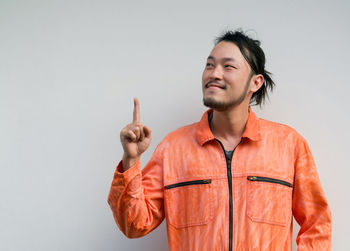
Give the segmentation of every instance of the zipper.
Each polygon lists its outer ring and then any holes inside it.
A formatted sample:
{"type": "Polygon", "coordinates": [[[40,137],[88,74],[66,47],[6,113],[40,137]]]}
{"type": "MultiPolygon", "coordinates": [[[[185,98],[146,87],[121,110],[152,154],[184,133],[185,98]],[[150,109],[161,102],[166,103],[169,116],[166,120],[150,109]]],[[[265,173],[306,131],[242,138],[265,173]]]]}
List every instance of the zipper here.
{"type": "Polygon", "coordinates": [[[210,179],[204,179],[202,180],[197,180],[182,182],[169,185],[165,186],[165,189],[170,189],[178,187],[191,185],[204,184],[210,184],[212,180],[210,179]]]}
{"type": "Polygon", "coordinates": [[[285,186],[292,187],[292,184],[283,180],[276,179],[272,178],[257,176],[247,176],[247,179],[250,181],[258,181],[274,183],[283,185],[285,186]]]}
{"type": "Polygon", "coordinates": [[[233,207],[232,188],[232,182],[231,165],[234,152],[238,145],[242,142],[242,137],[241,140],[233,150],[232,156],[229,160],[226,156],[224,147],[221,142],[217,139],[216,139],[219,143],[222,149],[226,160],[227,174],[228,179],[229,197],[229,251],[232,251],[233,237],[233,207]]]}

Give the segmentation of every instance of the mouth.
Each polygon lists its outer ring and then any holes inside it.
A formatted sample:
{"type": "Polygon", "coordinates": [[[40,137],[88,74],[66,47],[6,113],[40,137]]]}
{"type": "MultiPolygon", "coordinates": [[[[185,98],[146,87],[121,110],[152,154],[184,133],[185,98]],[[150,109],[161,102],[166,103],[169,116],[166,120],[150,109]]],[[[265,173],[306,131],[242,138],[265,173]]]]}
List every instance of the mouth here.
{"type": "Polygon", "coordinates": [[[216,82],[208,82],[205,86],[205,88],[211,88],[211,89],[213,88],[226,89],[226,85],[224,84],[223,84],[216,82]]]}

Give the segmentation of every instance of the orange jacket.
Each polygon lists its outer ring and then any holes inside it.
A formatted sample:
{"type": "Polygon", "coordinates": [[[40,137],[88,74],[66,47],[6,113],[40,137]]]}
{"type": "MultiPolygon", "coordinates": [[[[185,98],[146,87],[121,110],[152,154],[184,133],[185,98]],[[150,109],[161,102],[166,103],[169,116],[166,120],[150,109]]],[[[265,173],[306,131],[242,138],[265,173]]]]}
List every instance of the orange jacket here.
{"type": "Polygon", "coordinates": [[[116,223],[125,235],[130,238],[144,236],[155,228],[166,218],[169,250],[203,250],[245,250],[267,250],[278,251],[292,250],[292,214],[301,227],[297,238],[298,250],[331,250],[331,213],[322,189],[311,152],[305,139],[289,126],[257,118],[249,106],[249,116],[241,141],[236,147],[231,161],[226,159],[222,146],[214,137],[209,127],[208,118],[209,110],[204,114],[200,122],[180,128],[168,135],[157,147],[151,159],[141,172],[139,163],[122,173],[122,162],[119,163],[115,172],[108,198],[116,223]]]}

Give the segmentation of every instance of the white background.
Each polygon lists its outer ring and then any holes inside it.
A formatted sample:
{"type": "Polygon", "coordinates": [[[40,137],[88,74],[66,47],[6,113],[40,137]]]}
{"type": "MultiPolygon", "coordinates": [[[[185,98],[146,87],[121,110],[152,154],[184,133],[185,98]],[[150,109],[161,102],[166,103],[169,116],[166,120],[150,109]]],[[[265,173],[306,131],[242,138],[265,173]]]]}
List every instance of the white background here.
{"type": "Polygon", "coordinates": [[[153,140],[150,148],[143,157],[143,164],[149,159],[156,146],[166,134],[178,127],[198,121],[206,108],[202,105],[201,76],[205,61],[213,45],[213,39],[226,29],[244,28],[253,37],[261,40],[267,59],[267,69],[272,72],[277,85],[268,103],[261,109],[253,106],[253,111],[260,117],[290,125],[307,139],[316,162],[322,184],[331,207],[333,220],[333,250],[350,250],[348,235],[350,206],[349,199],[349,90],[350,1],[342,1],[232,1],[101,1],[78,0],[30,1],[0,0],[0,119],[0,250],[53,250],[91,251],[96,250],[167,250],[165,223],[144,238],[132,240],[125,238],[114,222],[107,198],[115,167],[122,155],[119,133],[123,126],[132,121],[133,96],[139,97],[141,104],[141,120],[153,130],[153,140]]]}

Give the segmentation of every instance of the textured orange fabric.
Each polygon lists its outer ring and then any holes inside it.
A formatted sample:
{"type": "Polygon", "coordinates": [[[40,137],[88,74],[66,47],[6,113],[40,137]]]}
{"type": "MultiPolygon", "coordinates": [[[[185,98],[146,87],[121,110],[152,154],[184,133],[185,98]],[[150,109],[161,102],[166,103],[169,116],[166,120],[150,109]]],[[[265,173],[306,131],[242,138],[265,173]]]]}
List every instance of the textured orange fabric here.
{"type": "Polygon", "coordinates": [[[292,250],[292,215],[301,226],[297,239],[298,250],[331,250],[331,213],[321,186],[312,155],[305,139],[289,126],[257,118],[249,106],[249,116],[241,142],[235,148],[229,172],[223,149],[218,141],[216,141],[209,127],[208,115],[212,110],[205,112],[200,122],[180,128],[168,135],[157,147],[151,159],[142,171],[139,163],[122,173],[122,163],[118,163],[108,198],[108,202],[113,212],[114,218],[121,231],[129,238],[144,236],[158,226],[166,217],[169,248],[171,250],[229,250],[230,234],[232,250],[292,250]],[[232,177],[231,190],[232,200],[230,205],[230,176],[232,177]],[[231,231],[230,229],[230,210],[231,208],[231,231]]]}

